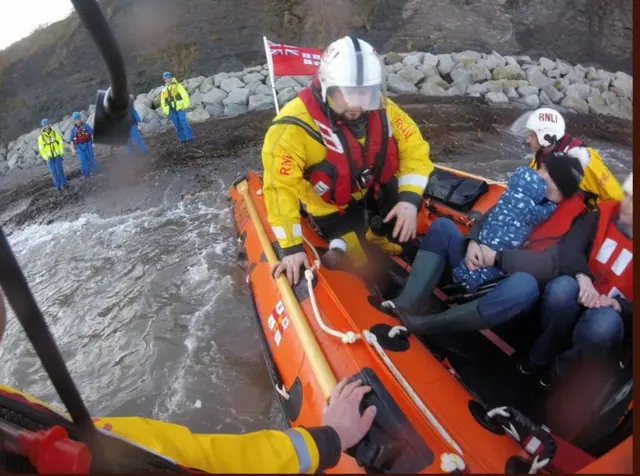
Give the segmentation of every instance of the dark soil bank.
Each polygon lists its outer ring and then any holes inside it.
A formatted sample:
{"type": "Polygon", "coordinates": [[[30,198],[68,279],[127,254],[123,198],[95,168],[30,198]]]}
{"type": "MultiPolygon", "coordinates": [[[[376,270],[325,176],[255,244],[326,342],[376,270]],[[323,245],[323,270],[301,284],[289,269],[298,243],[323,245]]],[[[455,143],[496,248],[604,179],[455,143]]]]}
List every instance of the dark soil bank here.
{"type": "MultiPolygon", "coordinates": [[[[373,43],[381,52],[419,50],[441,53],[471,49],[512,54],[544,55],[552,59],[559,57],[571,63],[593,63],[609,70],[632,71],[632,0],[298,0],[102,0],[101,4],[121,45],[133,91],[139,94],[159,85],[161,72],[169,68],[182,78],[201,74],[207,76],[216,72],[240,70],[245,66],[265,63],[262,34],[277,40],[322,47],[338,35],[356,32],[373,43]]],[[[74,109],[83,109],[94,101],[96,90],[107,86],[107,78],[101,58],[78,19],[73,16],[36,33],[0,53],[0,142],[7,142],[38,126],[41,116],[57,121],[74,109]]]]}

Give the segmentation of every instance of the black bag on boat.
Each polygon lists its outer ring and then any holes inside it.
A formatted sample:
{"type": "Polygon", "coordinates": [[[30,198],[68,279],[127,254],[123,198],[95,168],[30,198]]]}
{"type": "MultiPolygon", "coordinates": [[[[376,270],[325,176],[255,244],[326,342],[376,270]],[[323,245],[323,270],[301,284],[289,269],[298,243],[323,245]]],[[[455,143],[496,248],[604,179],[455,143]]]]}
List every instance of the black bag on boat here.
{"type": "Polygon", "coordinates": [[[431,175],[424,193],[425,198],[432,198],[452,208],[465,213],[469,211],[480,197],[488,191],[488,184],[484,181],[471,178],[459,177],[450,172],[436,169],[431,175]]]}

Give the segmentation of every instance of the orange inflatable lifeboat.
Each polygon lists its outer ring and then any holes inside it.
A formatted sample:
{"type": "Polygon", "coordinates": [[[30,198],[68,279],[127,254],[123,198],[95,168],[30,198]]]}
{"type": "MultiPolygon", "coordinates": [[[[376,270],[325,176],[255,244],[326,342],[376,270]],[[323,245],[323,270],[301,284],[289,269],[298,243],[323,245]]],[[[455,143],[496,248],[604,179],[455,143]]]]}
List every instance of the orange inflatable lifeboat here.
{"type": "MultiPolygon", "coordinates": [[[[629,449],[631,442],[631,377],[628,368],[622,378],[618,375],[601,407],[592,411],[596,415],[558,436],[523,410],[512,394],[502,401],[499,393],[509,385],[491,380],[498,361],[510,359],[516,350],[498,331],[481,331],[427,342],[407,333],[394,318],[378,309],[369,286],[360,276],[341,270],[329,269],[321,263],[328,244],[307,219],[302,222],[305,250],[314,266],[294,288],[283,275],[274,281],[269,267],[278,260],[276,239],[267,220],[260,175],[251,171],[235,180],[230,190],[240,255],[246,262],[246,273],[263,339],[265,356],[283,412],[291,426],[311,426],[320,424],[325,402],[338,380],[359,378],[374,388],[365,398],[362,409],[374,403],[378,409],[372,429],[357,446],[349,450],[331,472],[342,473],[487,473],[583,472],[631,469],[629,449]]],[[[498,199],[505,185],[436,165],[443,188],[425,196],[419,213],[418,234],[423,235],[436,217],[446,216],[453,219],[464,234],[498,199]]],[[[394,293],[404,284],[416,249],[409,249],[400,257],[388,257],[390,281],[385,292],[394,293]]],[[[457,296],[438,288],[435,294],[444,307],[470,296],[457,296]]]]}

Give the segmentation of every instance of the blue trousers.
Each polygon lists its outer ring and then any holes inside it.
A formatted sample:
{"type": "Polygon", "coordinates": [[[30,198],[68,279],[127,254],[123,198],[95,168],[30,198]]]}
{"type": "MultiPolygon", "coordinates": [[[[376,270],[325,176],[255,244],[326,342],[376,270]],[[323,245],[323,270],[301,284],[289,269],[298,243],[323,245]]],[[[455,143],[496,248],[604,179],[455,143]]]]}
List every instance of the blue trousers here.
{"type": "Polygon", "coordinates": [[[90,176],[97,168],[92,142],[87,142],[87,143],[76,145],[76,149],[80,166],[81,172],[84,177],[90,176]]]}
{"type": "Polygon", "coordinates": [[[504,271],[494,266],[476,269],[471,271],[463,260],[453,270],[453,276],[454,282],[463,284],[468,293],[475,293],[479,287],[483,284],[505,275],[504,271]]]}
{"type": "Polygon", "coordinates": [[[624,326],[621,316],[611,307],[588,309],[578,303],[579,286],[575,278],[568,276],[559,276],[548,283],[543,292],[540,308],[540,315],[543,332],[535,342],[528,359],[536,366],[543,366],[554,363],[556,373],[561,376],[567,373],[572,363],[583,353],[597,356],[612,350],[621,343],[624,335],[624,326]],[[567,351],[565,345],[570,335],[572,344],[567,351]]]}
{"type": "Polygon", "coordinates": [[[61,156],[57,156],[59,157],[54,157],[46,161],[50,172],[52,177],[53,185],[57,190],[61,190],[63,186],[67,184],[67,181],[64,173],[63,166],[63,160],[61,156]]]}
{"type": "Polygon", "coordinates": [[[169,113],[169,119],[175,127],[176,131],[176,136],[180,142],[185,142],[189,141],[193,139],[193,133],[187,119],[186,114],[184,110],[177,111],[171,110],[169,113]]]}
{"type": "MultiPolygon", "coordinates": [[[[532,275],[522,272],[517,272],[500,281],[496,286],[480,298],[478,302],[478,312],[485,322],[487,328],[506,322],[532,309],[539,297],[539,290],[538,283],[532,275]]],[[[466,249],[463,236],[453,222],[446,218],[438,218],[433,222],[421,243],[421,249],[440,255],[448,266],[448,270],[453,270],[465,257],[466,249]]]]}
{"type": "Polygon", "coordinates": [[[140,152],[144,154],[148,153],[148,150],[143,140],[137,125],[132,125],[129,140],[127,146],[127,150],[129,155],[133,155],[133,146],[135,146],[140,152]]]}

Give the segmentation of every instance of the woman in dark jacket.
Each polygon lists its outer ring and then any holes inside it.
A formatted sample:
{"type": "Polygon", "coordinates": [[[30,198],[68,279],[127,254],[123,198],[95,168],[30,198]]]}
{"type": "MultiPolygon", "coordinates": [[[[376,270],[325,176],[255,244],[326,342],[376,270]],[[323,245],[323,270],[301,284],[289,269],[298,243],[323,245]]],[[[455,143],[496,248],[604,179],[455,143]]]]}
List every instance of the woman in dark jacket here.
{"type": "Polygon", "coordinates": [[[596,210],[578,219],[574,225],[560,243],[558,250],[559,275],[546,285],[541,301],[540,313],[543,331],[535,343],[526,361],[519,365],[521,373],[528,374],[541,371],[549,366],[549,370],[539,380],[543,387],[549,387],[553,381],[567,374],[571,365],[582,355],[597,356],[616,349],[622,342],[625,330],[631,328],[633,292],[633,239],[632,232],[633,214],[632,191],[632,173],[622,186],[626,196],[622,202],[601,202],[596,210]],[[572,333],[572,346],[567,350],[562,347],[572,333]]]}

